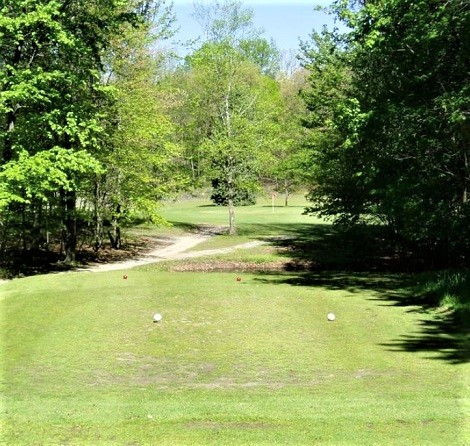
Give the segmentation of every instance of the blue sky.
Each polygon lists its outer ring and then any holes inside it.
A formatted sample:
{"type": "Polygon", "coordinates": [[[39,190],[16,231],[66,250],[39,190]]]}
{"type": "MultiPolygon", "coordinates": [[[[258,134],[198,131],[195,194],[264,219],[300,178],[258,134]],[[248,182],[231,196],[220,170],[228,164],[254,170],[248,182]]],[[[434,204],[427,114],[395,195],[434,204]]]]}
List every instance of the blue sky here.
{"type": "MultiPolygon", "coordinates": [[[[326,6],[332,2],[328,0],[295,0],[291,1],[281,0],[247,0],[242,2],[253,9],[255,27],[264,29],[263,37],[273,38],[280,50],[299,49],[299,38],[306,41],[313,29],[320,31],[324,23],[332,27],[333,20],[330,16],[314,10],[314,5],[320,5],[326,6]]],[[[174,0],[174,9],[177,19],[176,27],[181,27],[177,37],[183,41],[196,38],[202,33],[199,25],[191,16],[193,9],[193,0],[174,0]]]]}

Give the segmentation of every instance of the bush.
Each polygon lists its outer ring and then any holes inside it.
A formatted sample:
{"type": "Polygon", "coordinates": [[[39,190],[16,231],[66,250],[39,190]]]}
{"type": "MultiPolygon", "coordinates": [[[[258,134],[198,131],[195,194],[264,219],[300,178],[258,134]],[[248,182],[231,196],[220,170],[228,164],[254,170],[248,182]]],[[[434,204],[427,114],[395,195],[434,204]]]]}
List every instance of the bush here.
{"type": "MultiPolygon", "coordinates": [[[[225,181],[217,179],[212,179],[212,185],[213,191],[210,198],[216,205],[224,206],[228,206],[227,195],[227,184],[225,181]]],[[[245,206],[252,205],[256,204],[256,198],[255,194],[251,191],[247,189],[237,189],[234,199],[234,206],[245,206]]]]}

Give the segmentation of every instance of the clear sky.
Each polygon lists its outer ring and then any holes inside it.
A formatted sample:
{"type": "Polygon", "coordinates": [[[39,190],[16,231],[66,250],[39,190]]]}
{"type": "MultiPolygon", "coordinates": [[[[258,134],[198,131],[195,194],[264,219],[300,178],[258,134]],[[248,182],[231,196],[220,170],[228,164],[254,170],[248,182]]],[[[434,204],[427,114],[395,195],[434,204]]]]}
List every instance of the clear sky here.
{"type": "MultiPolygon", "coordinates": [[[[333,26],[333,18],[319,11],[314,11],[314,5],[328,6],[331,0],[246,0],[242,2],[253,9],[254,15],[254,23],[257,28],[261,28],[265,31],[263,36],[268,39],[273,38],[280,50],[299,50],[299,39],[307,41],[313,29],[320,31],[324,24],[333,26]]],[[[176,27],[181,28],[176,37],[183,41],[196,38],[201,35],[201,29],[199,25],[191,15],[193,11],[193,0],[174,0],[174,9],[177,19],[176,27]]]]}

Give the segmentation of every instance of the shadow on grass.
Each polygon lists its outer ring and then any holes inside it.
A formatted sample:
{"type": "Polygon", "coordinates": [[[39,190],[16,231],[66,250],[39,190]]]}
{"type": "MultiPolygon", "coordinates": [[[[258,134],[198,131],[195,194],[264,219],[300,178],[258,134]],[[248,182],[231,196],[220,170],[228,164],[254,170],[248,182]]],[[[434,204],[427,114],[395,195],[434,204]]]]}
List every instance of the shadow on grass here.
{"type": "Polygon", "coordinates": [[[186,232],[192,233],[196,233],[201,231],[201,227],[200,225],[183,222],[180,222],[172,221],[170,222],[172,226],[178,229],[180,229],[186,232]]]}
{"type": "MultiPolygon", "coordinates": [[[[464,289],[454,292],[454,308],[441,305],[439,300],[453,291],[440,281],[438,271],[432,276],[428,274],[422,274],[412,280],[401,295],[386,297],[387,304],[407,308],[409,312],[416,312],[424,315],[419,321],[419,333],[411,335],[405,334],[390,342],[382,345],[391,351],[428,352],[431,358],[440,359],[453,364],[461,364],[470,362],[470,310],[468,289],[464,289]],[[430,284],[433,289],[428,289],[430,284]]],[[[384,296],[380,296],[374,300],[384,301],[384,296]]]]}
{"type": "Polygon", "coordinates": [[[437,316],[431,320],[423,319],[420,322],[420,333],[415,335],[403,335],[398,339],[382,345],[392,351],[425,352],[430,353],[430,358],[443,360],[452,364],[461,364],[470,362],[470,340],[468,322],[462,320],[462,314],[459,311],[437,316]]]}
{"type": "Polygon", "coordinates": [[[280,249],[280,254],[292,259],[291,269],[346,271],[384,271],[388,272],[393,271],[403,272],[415,267],[400,260],[398,254],[394,251],[378,227],[357,228],[346,231],[327,224],[280,224],[276,225],[246,224],[239,227],[239,235],[255,235],[260,238],[266,238],[276,234],[284,235],[267,240],[280,249]]]}
{"type": "MultiPolygon", "coordinates": [[[[468,305],[446,310],[438,307],[445,290],[426,291],[419,283],[419,279],[432,280],[432,276],[421,273],[428,268],[424,260],[412,257],[404,258],[395,251],[377,227],[360,228],[350,231],[343,231],[328,225],[292,225],[288,227],[278,226],[279,232],[287,236],[270,241],[289,259],[286,264],[287,274],[268,273],[258,280],[268,283],[285,283],[295,286],[320,287],[333,290],[344,290],[355,293],[366,292],[372,299],[385,305],[405,307],[411,312],[418,312],[424,316],[419,320],[420,329],[418,334],[405,334],[382,346],[392,351],[428,352],[430,358],[439,359],[454,364],[467,363],[470,359],[469,316],[468,305]]],[[[268,233],[267,228],[257,227],[258,234],[268,233]]],[[[246,228],[254,232],[256,228],[246,228]]]]}
{"type": "Polygon", "coordinates": [[[227,234],[228,228],[224,226],[216,226],[208,224],[195,224],[183,222],[171,221],[172,226],[185,232],[191,233],[216,235],[227,234]]]}

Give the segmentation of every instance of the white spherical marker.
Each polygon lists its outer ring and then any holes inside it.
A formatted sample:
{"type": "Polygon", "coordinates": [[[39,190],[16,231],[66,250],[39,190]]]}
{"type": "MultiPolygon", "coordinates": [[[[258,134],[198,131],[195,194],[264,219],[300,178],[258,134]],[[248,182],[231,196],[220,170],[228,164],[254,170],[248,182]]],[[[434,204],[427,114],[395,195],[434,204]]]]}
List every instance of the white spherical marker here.
{"type": "Polygon", "coordinates": [[[328,321],[334,321],[336,318],[335,314],[331,312],[329,313],[328,313],[327,317],[328,321]]]}
{"type": "Polygon", "coordinates": [[[153,317],[154,322],[160,322],[162,319],[162,315],[159,313],[155,313],[153,317]]]}

